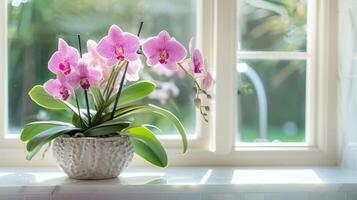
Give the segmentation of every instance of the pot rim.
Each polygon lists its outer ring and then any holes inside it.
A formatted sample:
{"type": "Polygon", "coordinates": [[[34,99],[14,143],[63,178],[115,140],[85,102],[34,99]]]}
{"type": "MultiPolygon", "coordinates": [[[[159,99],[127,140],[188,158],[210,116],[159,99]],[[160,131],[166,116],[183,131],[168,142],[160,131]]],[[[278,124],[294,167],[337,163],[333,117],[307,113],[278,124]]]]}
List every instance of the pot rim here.
{"type": "Polygon", "coordinates": [[[78,140],[76,141],[83,140],[81,141],[86,140],[94,140],[107,141],[114,140],[129,139],[129,137],[127,136],[121,136],[117,135],[119,136],[103,137],[75,137],[65,136],[61,136],[54,139],[74,140],[78,140]]]}

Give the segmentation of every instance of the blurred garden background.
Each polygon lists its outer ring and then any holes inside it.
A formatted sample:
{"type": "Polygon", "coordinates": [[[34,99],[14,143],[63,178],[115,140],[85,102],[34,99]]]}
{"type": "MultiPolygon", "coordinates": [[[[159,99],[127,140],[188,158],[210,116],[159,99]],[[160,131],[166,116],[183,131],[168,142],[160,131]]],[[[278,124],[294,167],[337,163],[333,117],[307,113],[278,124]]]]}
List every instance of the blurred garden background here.
{"type": "MultiPolygon", "coordinates": [[[[15,0],[8,2],[8,54],[9,128],[12,133],[16,133],[25,123],[36,120],[59,119],[63,120],[67,118],[62,112],[46,111],[31,102],[27,94],[33,85],[42,83],[55,76],[47,70],[47,62],[51,55],[57,48],[57,38],[62,37],[72,46],[77,47],[77,34],[81,34],[83,40],[92,39],[97,41],[106,34],[111,24],[116,24],[126,31],[136,33],[140,20],[145,22],[141,39],[153,35],[164,29],[187,47],[190,39],[196,35],[196,0],[100,0],[15,0]]],[[[241,0],[237,2],[239,17],[238,50],[249,51],[306,51],[306,43],[307,9],[305,0],[241,0]]],[[[267,94],[268,114],[268,141],[295,142],[301,142],[305,140],[305,102],[306,60],[257,60],[240,60],[256,70],[264,85],[267,94]]],[[[183,122],[189,133],[194,134],[196,125],[196,116],[192,101],[193,96],[191,80],[172,77],[158,76],[145,66],[142,78],[157,81],[160,90],[148,101],[152,103],[162,105],[175,113],[183,122]]],[[[248,78],[242,73],[239,77],[239,86],[250,85],[246,92],[240,92],[238,100],[238,141],[252,142],[259,138],[259,116],[257,94],[248,78]]],[[[174,133],[171,126],[157,118],[142,115],[140,119],[159,126],[164,134],[174,133]]]]}
{"type": "MultiPolygon", "coordinates": [[[[237,62],[246,64],[256,71],[264,87],[266,95],[267,111],[267,137],[260,141],[259,116],[263,114],[259,111],[258,94],[250,78],[244,73],[238,75],[238,83],[240,90],[238,97],[238,141],[245,142],[263,141],[276,142],[305,142],[305,116],[306,70],[306,60],[260,59],[242,59],[237,62]]],[[[307,31],[307,0],[245,0],[243,1],[238,1],[239,26],[238,39],[238,51],[263,52],[280,52],[306,52],[307,31]]]]}

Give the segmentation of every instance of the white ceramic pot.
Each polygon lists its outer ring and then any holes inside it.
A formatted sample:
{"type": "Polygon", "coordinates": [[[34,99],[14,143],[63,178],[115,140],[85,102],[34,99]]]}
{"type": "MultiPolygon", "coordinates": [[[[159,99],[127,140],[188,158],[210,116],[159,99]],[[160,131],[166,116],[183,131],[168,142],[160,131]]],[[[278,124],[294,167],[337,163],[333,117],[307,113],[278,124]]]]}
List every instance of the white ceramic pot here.
{"type": "Polygon", "coordinates": [[[124,136],[119,136],[117,137],[98,138],[90,137],[62,137],[56,138],[53,142],[53,154],[58,164],[70,178],[79,179],[102,179],[115,178],[126,168],[133,157],[133,147],[128,137],[124,136]]]}

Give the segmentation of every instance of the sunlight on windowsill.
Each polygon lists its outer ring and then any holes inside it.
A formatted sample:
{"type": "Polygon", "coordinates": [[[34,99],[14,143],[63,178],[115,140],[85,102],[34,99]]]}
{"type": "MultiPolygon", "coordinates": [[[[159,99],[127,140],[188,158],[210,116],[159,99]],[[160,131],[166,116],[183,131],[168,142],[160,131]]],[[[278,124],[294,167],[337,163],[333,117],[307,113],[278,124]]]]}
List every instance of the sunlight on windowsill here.
{"type": "Polygon", "coordinates": [[[139,185],[143,187],[152,185],[159,186],[193,186],[197,187],[210,186],[259,185],[276,185],[283,184],[287,185],[291,184],[300,185],[319,185],[332,184],[357,183],[357,175],[355,172],[338,168],[294,168],[250,167],[252,168],[244,167],[239,168],[217,167],[208,168],[198,167],[175,167],[166,169],[142,168],[130,168],[121,174],[117,179],[113,179],[97,181],[80,181],[67,178],[65,174],[58,169],[50,168],[25,168],[20,169],[12,168],[0,168],[0,188],[4,187],[41,186],[66,186],[75,184],[78,186],[93,186],[98,185],[102,186],[115,187],[121,185],[139,185]]]}
{"type": "Polygon", "coordinates": [[[234,170],[234,171],[231,183],[234,184],[316,184],[323,183],[319,177],[314,170],[310,169],[279,169],[267,170],[245,169],[234,170]]]}

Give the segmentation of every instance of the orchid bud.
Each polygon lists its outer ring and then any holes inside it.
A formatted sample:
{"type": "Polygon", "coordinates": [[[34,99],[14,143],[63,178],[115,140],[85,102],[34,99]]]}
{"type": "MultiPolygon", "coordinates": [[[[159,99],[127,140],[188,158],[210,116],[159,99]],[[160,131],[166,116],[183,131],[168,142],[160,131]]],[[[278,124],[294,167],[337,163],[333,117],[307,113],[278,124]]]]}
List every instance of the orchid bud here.
{"type": "Polygon", "coordinates": [[[200,107],[201,105],[201,99],[197,98],[194,99],[194,104],[196,107],[200,107]]]}
{"type": "Polygon", "coordinates": [[[196,89],[198,88],[194,87],[192,88],[194,93],[196,94],[198,90],[196,89]]]}
{"type": "Polygon", "coordinates": [[[210,111],[210,107],[208,106],[204,106],[204,107],[207,112],[210,111]]]}

